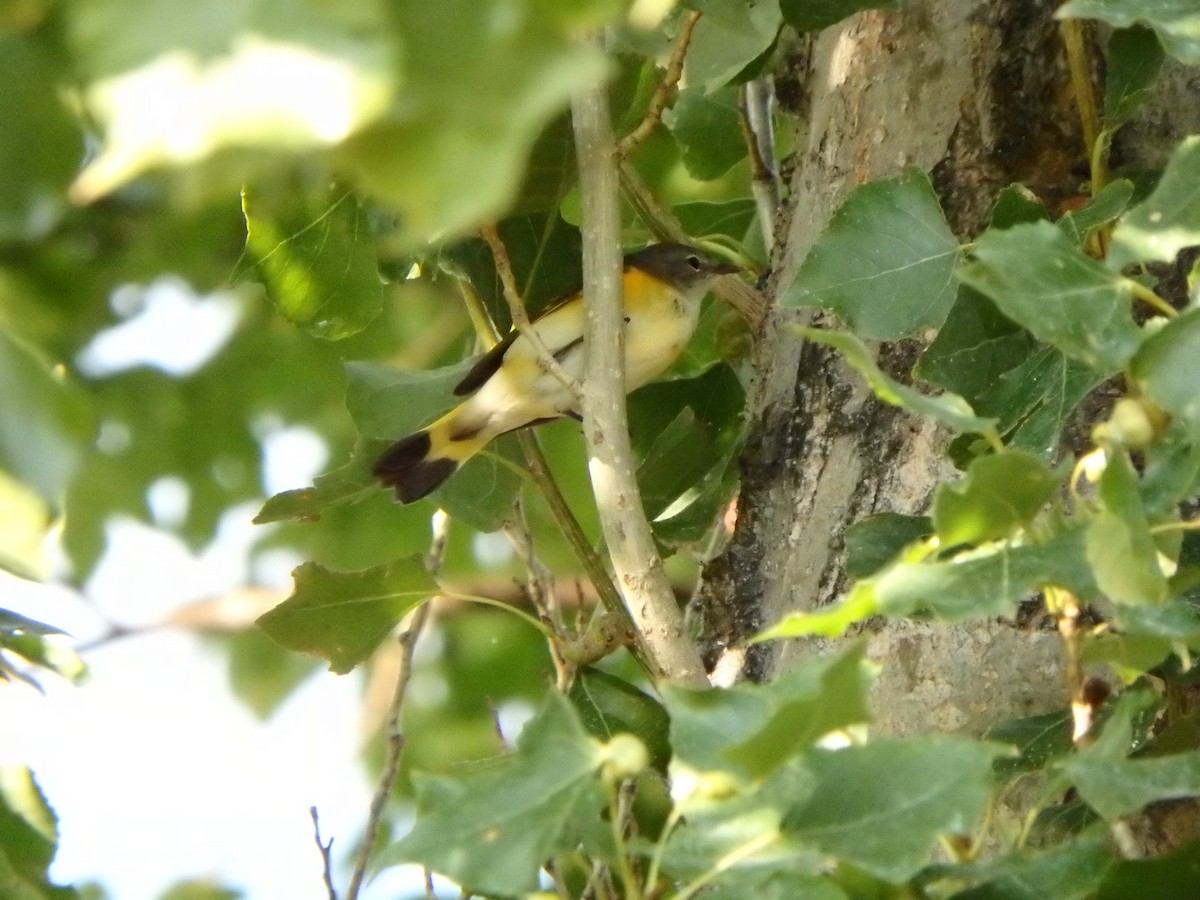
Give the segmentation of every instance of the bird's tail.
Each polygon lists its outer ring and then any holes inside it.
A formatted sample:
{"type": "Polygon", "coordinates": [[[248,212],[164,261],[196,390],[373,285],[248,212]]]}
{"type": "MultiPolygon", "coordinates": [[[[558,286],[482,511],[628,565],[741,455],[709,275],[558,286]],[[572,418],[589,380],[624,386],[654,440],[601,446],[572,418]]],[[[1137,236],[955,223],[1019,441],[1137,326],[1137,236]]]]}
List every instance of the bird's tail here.
{"type": "Polygon", "coordinates": [[[394,443],[376,462],[372,473],[385,485],[394,489],[397,498],[403,503],[410,503],[424,497],[438,487],[465,462],[485,446],[493,436],[481,428],[466,428],[461,420],[463,407],[460,406],[425,428],[394,443]]]}

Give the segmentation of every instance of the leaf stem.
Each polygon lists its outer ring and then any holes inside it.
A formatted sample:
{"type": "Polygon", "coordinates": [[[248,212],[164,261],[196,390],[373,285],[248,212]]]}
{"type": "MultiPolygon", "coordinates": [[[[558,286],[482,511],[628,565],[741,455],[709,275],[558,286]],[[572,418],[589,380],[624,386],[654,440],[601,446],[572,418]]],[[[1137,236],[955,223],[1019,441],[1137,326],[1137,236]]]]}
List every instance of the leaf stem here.
{"type": "Polygon", "coordinates": [[[513,614],[521,618],[548,638],[552,639],[556,637],[553,628],[531,615],[509,604],[499,600],[478,595],[447,591],[439,591],[440,595],[451,599],[493,607],[513,614]]]}
{"type": "Polygon", "coordinates": [[[1148,305],[1167,318],[1172,318],[1178,315],[1177,311],[1155,292],[1149,288],[1133,279],[1125,279],[1125,283],[1134,298],[1148,305]]]}
{"type": "Polygon", "coordinates": [[[699,891],[704,886],[745,858],[773,843],[779,836],[778,832],[772,831],[763,833],[732,850],[719,860],[714,866],[684,887],[680,892],[675,895],[674,900],[687,900],[699,891]]]}
{"type": "MultiPolygon", "coordinates": [[[[1093,151],[1100,140],[1101,128],[1092,83],[1092,65],[1085,38],[1085,22],[1080,19],[1069,18],[1060,21],[1060,32],[1064,44],[1072,87],[1081,123],[1083,142],[1089,157],[1095,157],[1093,151]]],[[[1107,176],[1105,172],[1092,171],[1091,176],[1091,191],[1093,198],[1105,186],[1107,176]]]]}

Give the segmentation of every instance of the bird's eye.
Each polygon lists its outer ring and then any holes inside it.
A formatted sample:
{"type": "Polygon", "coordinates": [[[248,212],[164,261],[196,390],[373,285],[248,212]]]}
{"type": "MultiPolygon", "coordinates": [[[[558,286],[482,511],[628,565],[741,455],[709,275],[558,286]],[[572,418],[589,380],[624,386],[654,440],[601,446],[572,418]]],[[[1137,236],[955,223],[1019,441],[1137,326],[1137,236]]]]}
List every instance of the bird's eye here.
{"type": "Polygon", "coordinates": [[[700,271],[701,267],[701,261],[699,257],[693,254],[685,257],[686,264],[695,271],[700,271]]]}

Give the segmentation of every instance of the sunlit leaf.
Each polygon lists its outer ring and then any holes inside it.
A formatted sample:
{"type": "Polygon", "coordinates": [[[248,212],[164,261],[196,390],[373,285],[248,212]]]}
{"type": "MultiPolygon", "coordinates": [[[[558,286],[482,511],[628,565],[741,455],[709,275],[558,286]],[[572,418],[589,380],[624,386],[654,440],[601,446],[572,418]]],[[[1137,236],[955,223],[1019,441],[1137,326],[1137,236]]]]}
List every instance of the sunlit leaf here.
{"type": "Polygon", "coordinates": [[[1155,403],[1174,416],[1179,417],[1193,435],[1200,433],[1200,393],[1197,389],[1192,367],[1200,352],[1200,309],[1191,309],[1164,324],[1162,328],[1148,338],[1133,359],[1130,366],[1134,378],[1140,387],[1155,403]]]}
{"type": "Polygon", "coordinates": [[[1109,453],[1109,459],[1099,483],[1099,494],[1104,508],[1089,525],[1087,535],[1087,557],[1100,590],[1114,602],[1134,604],[1159,604],[1168,596],[1166,580],[1158,561],[1158,552],[1138,493],[1137,478],[1130,461],[1123,452],[1109,453]]]}
{"type": "Polygon", "coordinates": [[[786,306],[818,306],[836,311],[849,323],[855,333],[867,339],[896,339],[942,323],[955,300],[956,288],[953,276],[959,262],[960,248],[948,226],[928,177],[916,170],[901,178],[871,182],[856,189],[842,204],[802,264],[793,283],[783,293],[781,301],[786,306]]]}
{"type": "Polygon", "coordinates": [[[934,498],[933,521],[943,546],[986,541],[1004,537],[1029,524],[1049,500],[1062,479],[1050,471],[1039,459],[1022,451],[1008,449],[1002,452],[981,457],[972,462],[964,479],[939,485],[934,498]]]}
{"type": "Polygon", "coordinates": [[[0,767],[0,884],[6,888],[5,894],[17,900],[73,900],[78,896],[74,889],[52,885],[48,870],[55,856],[58,840],[58,821],[29,769],[17,766],[0,767]]]}
{"type": "Polygon", "coordinates": [[[344,674],[366,659],[408,612],[437,592],[439,586],[427,573],[419,557],[411,557],[361,572],[332,572],[310,561],[293,572],[295,587],[291,597],[258,619],[259,626],[272,638],[290,649],[315,655],[328,661],[333,672],[344,674]]]}

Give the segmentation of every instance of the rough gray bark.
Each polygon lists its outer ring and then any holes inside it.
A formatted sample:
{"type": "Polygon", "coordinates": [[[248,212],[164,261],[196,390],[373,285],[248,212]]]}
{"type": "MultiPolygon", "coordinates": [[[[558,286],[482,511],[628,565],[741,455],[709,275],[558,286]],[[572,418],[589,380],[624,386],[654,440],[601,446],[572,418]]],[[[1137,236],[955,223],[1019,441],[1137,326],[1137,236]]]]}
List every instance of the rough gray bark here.
{"type": "MultiPolygon", "coordinates": [[[[901,12],[867,11],[818,36],[793,38],[775,85],[782,105],[794,125],[796,153],[786,166],[788,197],[778,227],[768,297],[786,287],[830,216],[853,187],[915,167],[930,172],[952,227],[963,241],[981,232],[1000,187],[1022,181],[1050,204],[1086,190],[1086,160],[1053,4],[1034,0],[906,0],[901,12]]],[[[793,610],[811,610],[833,602],[845,591],[843,535],[847,526],[873,512],[927,513],[936,480],[944,477],[944,435],[928,423],[878,403],[829,349],[800,342],[790,325],[822,316],[775,309],[757,343],[756,381],[748,409],[750,433],[742,462],[743,484],[735,533],[727,549],[707,568],[704,593],[709,659],[793,610]]],[[[894,734],[934,731],[979,735],[1001,720],[1064,708],[1068,701],[1060,637],[1038,616],[1033,623],[994,619],[960,626],[894,621],[868,624],[869,654],[884,664],[872,699],[877,728],[894,734]]],[[[1161,163],[1181,133],[1200,131],[1195,71],[1171,67],[1158,94],[1114,148],[1114,162],[1161,163]]],[[[752,648],[745,674],[763,679],[798,656],[827,651],[830,642],[813,640],[752,648]]],[[[879,347],[879,363],[895,377],[906,378],[919,350],[918,341],[879,347]]]]}

